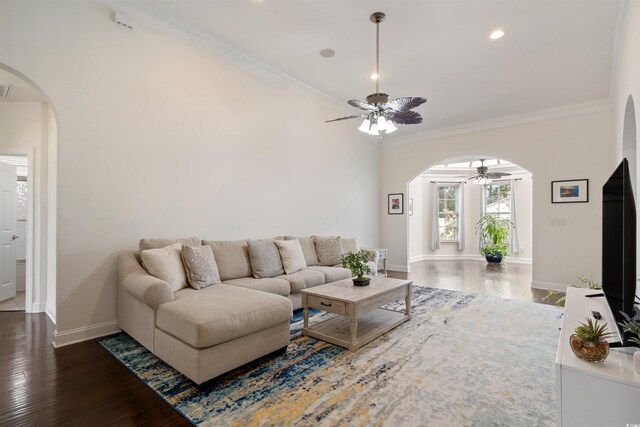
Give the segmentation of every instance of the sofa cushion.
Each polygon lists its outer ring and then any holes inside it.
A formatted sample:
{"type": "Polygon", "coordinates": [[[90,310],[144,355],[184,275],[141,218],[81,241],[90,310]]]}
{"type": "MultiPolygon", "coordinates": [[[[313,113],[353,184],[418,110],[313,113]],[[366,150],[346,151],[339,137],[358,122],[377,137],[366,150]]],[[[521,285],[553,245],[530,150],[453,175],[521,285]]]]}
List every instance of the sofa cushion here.
{"type": "Polygon", "coordinates": [[[244,289],[238,287],[221,284],[196,291],[186,292],[191,297],[184,297],[161,305],[158,309],[156,324],[158,328],[192,346],[196,348],[205,348],[257,332],[288,321],[292,315],[292,305],[289,299],[276,295],[244,289]]]}
{"type": "Polygon", "coordinates": [[[140,254],[142,260],[148,271],[151,275],[168,283],[172,291],[177,291],[187,286],[187,279],[181,256],[181,250],[182,246],[179,242],[174,244],[160,248],[143,250],[140,254]]]}
{"type": "Polygon", "coordinates": [[[284,274],[284,271],[279,251],[274,240],[268,239],[262,240],[248,240],[248,251],[253,275],[256,279],[269,278],[284,274]]]}
{"type": "Polygon", "coordinates": [[[216,262],[215,261],[212,249],[209,245],[200,245],[196,246],[186,245],[182,245],[182,258],[187,278],[189,285],[195,289],[202,289],[208,286],[221,282],[216,262]]]}
{"type": "Polygon", "coordinates": [[[341,262],[343,251],[340,236],[313,236],[317,257],[320,265],[326,266],[330,266],[341,262]]]}
{"type": "Polygon", "coordinates": [[[167,239],[144,238],[139,241],[139,251],[141,252],[144,250],[162,248],[173,244],[178,243],[185,245],[189,245],[196,246],[201,245],[201,240],[197,237],[191,237],[187,238],[167,239]]]}
{"type": "Polygon", "coordinates": [[[220,277],[222,281],[244,277],[251,277],[252,273],[250,261],[248,253],[248,245],[246,240],[232,241],[212,241],[204,240],[203,244],[212,246],[214,255],[219,271],[220,277]]]}
{"type": "Polygon", "coordinates": [[[291,274],[278,276],[277,278],[283,279],[289,282],[292,294],[297,293],[304,289],[324,284],[325,280],[324,274],[321,272],[308,269],[303,269],[291,274]]]}
{"type": "Polygon", "coordinates": [[[240,278],[228,280],[222,283],[226,284],[261,291],[284,296],[288,296],[290,293],[290,285],[286,280],[279,278],[268,278],[256,279],[252,277],[246,277],[244,278],[240,278]]]}
{"type": "Polygon", "coordinates": [[[339,267],[321,266],[312,266],[307,269],[318,271],[323,273],[325,277],[325,283],[329,283],[340,280],[352,278],[351,270],[339,267]]]}
{"type": "Polygon", "coordinates": [[[285,274],[292,274],[307,267],[306,264],[303,252],[299,242],[296,238],[295,240],[281,241],[276,241],[275,243],[279,251],[285,274]]]}
{"type": "Polygon", "coordinates": [[[301,237],[285,236],[285,240],[298,240],[301,246],[304,255],[306,266],[313,266],[318,265],[318,260],[315,247],[315,244],[312,237],[301,237]]]}

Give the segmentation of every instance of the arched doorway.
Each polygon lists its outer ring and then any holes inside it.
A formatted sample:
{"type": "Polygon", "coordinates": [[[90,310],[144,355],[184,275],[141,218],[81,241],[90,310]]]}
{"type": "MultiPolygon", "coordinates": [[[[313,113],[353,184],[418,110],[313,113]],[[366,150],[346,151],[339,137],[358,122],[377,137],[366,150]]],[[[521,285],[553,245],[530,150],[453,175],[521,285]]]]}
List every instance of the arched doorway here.
{"type": "Polygon", "coordinates": [[[627,99],[623,124],[622,148],[623,153],[623,157],[628,158],[632,181],[637,184],[637,134],[635,110],[634,101],[632,95],[629,95],[627,99]]]}
{"type": "Polygon", "coordinates": [[[24,226],[26,243],[24,249],[26,261],[25,272],[25,312],[41,312],[45,310],[55,324],[56,318],[56,187],[58,130],[56,114],[49,99],[35,83],[16,70],[4,64],[0,64],[0,85],[3,89],[4,96],[0,99],[1,119],[0,132],[0,155],[6,155],[6,159],[25,157],[28,169],[26,190],[28,202],[24,218],[18,218],[25,223],[16,225],[16,229],[24,226]]]}
{"type": "Polygon", "coordinates": [[[481,293],[497,294],[502,296],[526,299],[531,299],[532,261],[532,174],[527,170],[507,160],[485,155],[467,155],[443,160],[421,172],[408,183],[409,211],[407,229],[410,270],[415,276],[427,271],[423,278],[435,286],[481,293]],[[475,226],[484,214],[508,220],[513,223],[506,242],[509,255],[501,266],[489,265],[480,253],[481,242],[475,226]],[[474,276],[474,289],[464,289],[466,276],[474,276]],[[488,177],[477,174],[480,166],[488,167],[488,177]]]}

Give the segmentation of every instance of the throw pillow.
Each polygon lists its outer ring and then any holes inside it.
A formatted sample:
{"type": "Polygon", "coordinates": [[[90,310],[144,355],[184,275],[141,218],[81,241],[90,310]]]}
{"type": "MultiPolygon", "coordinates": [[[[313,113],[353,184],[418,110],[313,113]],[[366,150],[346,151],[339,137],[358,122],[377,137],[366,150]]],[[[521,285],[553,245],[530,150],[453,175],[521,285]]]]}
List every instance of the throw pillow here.
{"type": "Polygon", "coordinates": [[[170,286],[173,292],[177,291],[188,286],[186,276],[181,257],[181,252],[182,244],[176,243],[162,248],[143,250],[140,255],[149,273],[153,276],[167,282],[170,286]]]}
{"type": "Polygon", "coordinates": [[[289,240],[287,241],[281,240],[274,242],[278,248],[284,269],[286,274],[292,274],[307,267],[301,245],[298,240],[289,240]]]}
{"type": "Polygon", "coordinates": [[[317,255],[320,265],[327,266],[332,266],[341,263],[341,258],[343,254],[343,250],[340,236],[334,236],[323,237],[319,236],[313,236],[315,246],[317,255]]]}
{"type": "Polygon", "coordinates": [[[249,256],[254,277],[258,279],[263,278],[269,278],[284,274],[284,271],[279,252],[274,240],[267,239],[263,240],[248,240],[248,248],[249,256]]]}
{"type": "Polygon", "coordinates": [[[302,248],[305,260],[307,266],[317,266],[319,262],[317,256],[314,242],[313,237],[301,237],[285,236],[285,240],[298,240],[302,248]]]}
{"type": "Polygon", "coordinates": [[[202,289],[211,285],[221,282],[218,269],[211,246],[196,246],[182,245],[182,258],[184,265],[187,278],[189,285],[195,289],[202,289]]]}

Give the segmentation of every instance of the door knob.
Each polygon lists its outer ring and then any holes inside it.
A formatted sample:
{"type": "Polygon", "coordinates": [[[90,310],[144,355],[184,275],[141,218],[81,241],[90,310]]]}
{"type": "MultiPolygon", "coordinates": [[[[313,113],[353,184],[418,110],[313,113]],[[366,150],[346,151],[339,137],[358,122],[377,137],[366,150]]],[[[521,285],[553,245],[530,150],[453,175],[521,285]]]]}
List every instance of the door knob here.
{"type": "Polygon", "coordinates": [[[15,235],[14,234],[11,238],[11,241],[13,241],[19,238],[19,236],[15,235]]]}

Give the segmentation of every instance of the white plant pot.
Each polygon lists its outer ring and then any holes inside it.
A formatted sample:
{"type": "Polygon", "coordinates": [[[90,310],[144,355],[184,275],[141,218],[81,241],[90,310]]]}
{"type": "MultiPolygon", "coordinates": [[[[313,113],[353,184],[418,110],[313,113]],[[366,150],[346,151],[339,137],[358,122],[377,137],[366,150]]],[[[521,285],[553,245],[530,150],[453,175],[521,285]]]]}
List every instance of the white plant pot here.
{"type": "Polygon", "coordinates": [[[640,351],[636,351],[633,355],[633,364],[635,372],[640,373],[640,351]]]}

